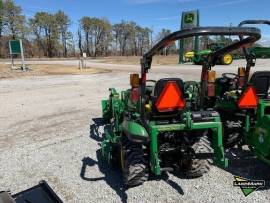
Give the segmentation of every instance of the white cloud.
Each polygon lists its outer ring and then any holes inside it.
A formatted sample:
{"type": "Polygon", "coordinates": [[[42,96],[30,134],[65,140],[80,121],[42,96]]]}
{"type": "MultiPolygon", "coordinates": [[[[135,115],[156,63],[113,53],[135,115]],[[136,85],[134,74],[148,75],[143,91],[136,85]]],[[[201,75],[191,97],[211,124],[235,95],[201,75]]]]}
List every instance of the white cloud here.
{"type": "MultiPolygon", "coordinates": [[[[127,3],[132,4],[148,4],[162,2],[169,2],[166,0],[125,0],[127,3]]],[[[186,3],[195,1],[199,1],[197,0],[173,0],[173,1],[181,3],[186,3]]]]}
{"type": "Polygon", "coordinates": [[[225,1],[218,4],[219,6],[223,6],[235,4],[247,1],[249,0],[232,0],[230,1],[225,1]]]}
{"type": "Polygon", "coordinates": [[[130,4],[147,4],[159,2],[164,0],[125,0],[130,4]]]}
{"type": "Polygon", "coordinates": [[[262,46],[266,46],[269,47],[270,45],[270,37],[262,37],[261,41],[260,39],[258,43],[262,45],[262,46]]]}
{"type": "Polygon", "coordinates": [[[250,0],[235,0],[225,1],[225,0],[220,2],[216,1],[218,2],[215,4],[200,6],[199,5],[198,9],[215,8],[220,7],[227,6],[235,4],[244,3],[242,2],[252,1],[250,0]]]}
{"type": "Polygon", "coordinates": [[[161,21],[171,20],[178,19],[180,18],[180,14],[179,16],[172,16],[164,17],[156,18],[156,20],[161,21]]]}
{"type": "Polygon", "coordinates": [[[198,0],[178,0],[179,3],[186,3],[196,1],[198,0]]]}
{"type": "MultiPolygon", "coordinates": [[[[204,7],[217,7],[231,5],[240,3],[248,1],[251,1],[249,0],[225,0],[221,1],[217,1],[216,4],[211,5],[207,5],[204,7]]],[[[162,2],[168,2],[168,0],[123,0],[130,4],[148,4],[162,2]]],[[[172,1],[180,3],[188,3],[198,1],[200,0],[170,0],[172,1]]]]}

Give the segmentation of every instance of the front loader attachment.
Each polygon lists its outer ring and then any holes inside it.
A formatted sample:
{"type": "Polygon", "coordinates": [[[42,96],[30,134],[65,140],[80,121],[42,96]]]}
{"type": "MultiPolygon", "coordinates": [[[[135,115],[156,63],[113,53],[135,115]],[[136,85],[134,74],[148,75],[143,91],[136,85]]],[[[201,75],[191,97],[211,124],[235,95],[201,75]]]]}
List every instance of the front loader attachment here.
{"type": "Polygon", "coordinates": [[[63,203],[63,202],[52,189],[47,183],[47,182],[43,180],[37,185],[26,190],[20,192],[16,194],[12,195],[7,192],[0,192],[0,202],[3,203],[63,203]]]}

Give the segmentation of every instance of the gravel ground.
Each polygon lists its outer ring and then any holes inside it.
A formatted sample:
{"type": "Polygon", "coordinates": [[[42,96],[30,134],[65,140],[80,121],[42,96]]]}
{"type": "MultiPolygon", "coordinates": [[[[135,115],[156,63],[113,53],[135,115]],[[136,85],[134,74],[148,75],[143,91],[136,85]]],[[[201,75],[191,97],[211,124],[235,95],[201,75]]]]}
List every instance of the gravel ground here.
{"type": "MultiPolygon", "coordinates": [[[[37,184],[40,179],[46,180],[64,202],[179,202],[270,202],[269,167],[257,160],[247,151],[232,150],[237,155],[238,159],[230,152],[226,153],[230,156],[231,165],[226,171],[217,167],[213,166],[210,172],[201,178],[193,179],[187,179],[171,174],[167,177],[153,178],[141,186],[125,191],[121,182],[121,177],[119,171],[110,169],[100,158],[100,137],[103,131],[103,126],[98,124],[101,113],[100,100],[108,97],[108,87],[117,87],[117,89],[124,89],[128,87],[129,79],[128,73],[132,71],[139,71],[139,67],[134,65],[114,65],[88,61],[89,65],[115,70],[108,73],[88,75],[76,75],[31,77],[0,81],[0,190],[11,190],[13,194],[37,184]],[[239,188],[233,187],[234,175],[240,175],[246,178],[266,180],[266,187],[245,197],[239,188]]],[[[180,77],[186,80],[199,79],[200,67],[191,65],[181,66],[159,66],[155,67],[149,77],[155,79],[163,77],[180,77]]],[[[229,66],[221,66],[220,71],[235,71],[240,64],[244,65],[243,61],[238,61],[229,66]]],[[[255,70],[261,70],[270,65],[270,60],[260,60],[255,70]]],[[[68,61],[46,61],[41,63],[52,63],[68,65],[78,63],[69,59],[68,61]]]]}

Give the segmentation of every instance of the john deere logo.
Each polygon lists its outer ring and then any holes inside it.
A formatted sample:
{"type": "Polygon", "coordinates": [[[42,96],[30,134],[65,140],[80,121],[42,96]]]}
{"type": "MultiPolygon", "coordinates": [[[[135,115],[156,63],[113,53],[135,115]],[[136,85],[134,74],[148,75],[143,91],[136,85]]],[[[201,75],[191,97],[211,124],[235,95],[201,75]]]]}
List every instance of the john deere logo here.
{"type": "Polygon", "coordinates": [[[245,196],[247,196],[258,189],[265,186],[265,181],[263,180],[251,180],[243,178],[238,176],[234,176],[235,180],[233,183],[234,186],[239,187],[240,187],[240,188],[245,196]]]}
{"type": "Polygon", "coordinates": [[[193,23],[193,22],[195,18],[195,17],[194,13],[187,13],[185,16],[184,21],[186,21],[184,22],[188,24],[193,23]]]}

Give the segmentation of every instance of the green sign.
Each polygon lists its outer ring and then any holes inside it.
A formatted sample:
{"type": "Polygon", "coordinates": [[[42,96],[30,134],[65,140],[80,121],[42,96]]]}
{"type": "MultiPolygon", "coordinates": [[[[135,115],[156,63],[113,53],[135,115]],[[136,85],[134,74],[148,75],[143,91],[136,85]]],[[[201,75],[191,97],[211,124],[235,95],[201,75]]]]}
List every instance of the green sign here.
{"type": "Polygon", "coordinates": [[[199,21],[198,19],[199,17],[198,10],[193,10],[195,11],[191,11],[183,12],[182,15],[182,20],[181,27],[182,29],[196,27],[199,25],[199,21]]]}
{"type": "Polygon", "coordinates": [[[17,40],[10,40],[9,42],[9,46],[10,52],[12,63],[12,67],[13,69],[14,65],[13,55],[18,54],[20,54],[22,59],[22,65],[21,67],[24,72],[26,70],[24,58],[24,52],[22,42],[22,40],[20,39],[17,40]]]}
{"type": "MultiPolygon", "coordinates": [[[[188,11],[182,12],[181,29],[187,29],[200,26],[199,25],[199,10],[195,10],[191,11],[188,11]]],[[[179,63],[184,63],[184,50],[185,52],[184,45],[184,39],[181,39],[179,45],[179,63]]],[[[199,47],[199,40],[198,36],[195,37],[194,46],[194,50],[191,50],[197,52],[199,47]]]]}
{"type": "Polygon", "coordinates": [[[21,40],[10,40],[9,43],[10,50],[10,54],[20,54],[22,53],[21,44],[21,40]]]}

